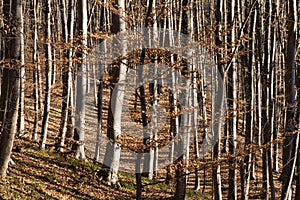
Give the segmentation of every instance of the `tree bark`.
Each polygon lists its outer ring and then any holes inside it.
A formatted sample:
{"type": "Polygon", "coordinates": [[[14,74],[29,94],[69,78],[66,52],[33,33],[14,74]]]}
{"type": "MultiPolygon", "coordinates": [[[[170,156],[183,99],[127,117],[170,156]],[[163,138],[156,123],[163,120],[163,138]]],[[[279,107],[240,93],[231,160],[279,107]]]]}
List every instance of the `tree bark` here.
{"type": "Polygon", "coordinates": [[[296,106],[295,83],[295,64],[296,42],[297,18],[297,9],[296,0],[289,0],[287,7],[289,8],[288,13],[287,31],[288,29],[287,47],[285,68],[285,95],[287,107],[286,112],[286,128],[284,133],[285,139],[284,138],[282,153],[283,151],[283,167],[281,176],[282,182],[281,199],[284,200],[290,198],[291,192],[291,188],[289,184],[290,181],[293,177],[294,167],[293,162],[296,158],[294,156],[297,149],[295,149],[296,141],[296,134],[294,134],[295,128],[295,116],[296,106]]]}
{"type": "MultiPolygon", "coordinates": [[[[121,152],[121,146],[117,140],[121,137],[121,122],[122,106],[124,97],[124,93],[126,76],[127,67],[124,63],[120,63],[119,68],[119,79],[117,84],[114,89],[116,93],[115,98],[110,101],[115,105],[112,105],[113,111],[112,109],[113,117],[113,145],[112,149],[113,153],[110,168],[108,175],[108,185],[119,185],[118,176],[119,164],[121,152]]],[[[126,24],[124,20],[125,14],[125,0],[119,0],[118,3],[120,14],[117,18],[115,22],[119,27],[113,26],[113,33],[117,33],[119,31],[124,31],[126,28],[126,24]]],[[[122,55],[126,55],[126,43],[122,43],[122,55]]]]}
{"type": "MultiPolygon", "coordinates": [[[[62,80],[63,88],[62,95],[63,99],[62,104],[61,121],[60,130],[60,137],[57,145],[61,153],[64,149],[67,130],[67,127],[69,110],[71,86],[72,83],[71,68],[72,65],[68,64],[73,61],[69,60],[66,62],[68,63],[63,63],[64,66],[66,64],[66,67],[63,67],[62,72],[62,80]]],[[[61,0],[61,4],[60,6],[62,11],[61,15],[62,27],[62,41],[66,44],[68,44],[68,34],[67,17],[67,13],[66,0],[61,0]]],[[[67,50],[63,50],[63,58],[68,58],[68,50],[66,49],[67,50]]]]}
{"type": "Polygon", "coordinates": [[[81,65],[78,70],[77,72],[76,103],[76,133],[79,138],[79,143],[78,143],[76,155],[75,154],[76,159],[80,159],[84,160],[86,159],[84,147],[85,127],[85,113],[86,109],[85,106],[86,102],[87,84],[87,31],[88,27],[87,25],[88,21],[87,10],[87,1],[85,0],[81,0],[79,6],[80,10],[79,11],[80,15],[79,16],[81,20],[81,25],[80,29],[82,37],[81,46],[82,44],[81,61],[81,65]]]}
{"type": "MultiPolygon", "coordinates": [[[[13,146],[15,136],[17,128],[18,112],[19,107],[20,83],[20,66],[18,62],[21,58],[21,31],[20,24],[22,16],[22,9],[21,0],[12,1],[10,14],[10,7],[6,6],[4,10],[4,16],[10,17],[9,22],[13,19],[18,23],[15,24],[11,23],[12,26],[16,27],[17,31],[15,34],[10,33],[11,39],[7,42],[10,52],[6,55],[10,61],[11,69],[7,68],[4,68],[3,73],[4,78],[3,79],[1,93],[6,99],[7,111],[3,121],[2,122],[2,130],[0,145],[0,176],[5,177],[7,173],[7,170],[13,146]]],[[[10,5],[10,1],[5,1],[6,5],[10,5]]]]}
{"type": "Polygon", "coordinates": [[[45,10],[44,10],[47,22],[46,21],[47,26],[45,34],[46,35],[45,39],[46,57],[46,68],[45,72],[46,80],[46,87],[45,96],[44,109],[42,127],[42,136],[41,149],[45,149],[46,145],[47,138],[48,132],[50,109],[51,96],[51,92],[52,64],[52,57],[51,36],[51,8],[51,1],[47,0],[47,2],[45,10]]]}

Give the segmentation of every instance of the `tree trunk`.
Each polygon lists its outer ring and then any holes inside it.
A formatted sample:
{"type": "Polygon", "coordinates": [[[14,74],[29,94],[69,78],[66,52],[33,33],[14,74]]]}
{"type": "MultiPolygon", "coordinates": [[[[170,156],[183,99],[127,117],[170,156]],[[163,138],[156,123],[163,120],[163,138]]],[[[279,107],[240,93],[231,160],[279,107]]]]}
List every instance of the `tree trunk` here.
{"type": "Polygon", "coordinates": [[[45,149],[46,145],[48,130],[50,110],[51,93],[51,89],[52,65],[52,57],[51,36],[51,1],[47,0],[47,4],[45,10],[45,14],[47,22],[46,21],[47,26],[45,35],[46,59],[46,68],[45,72],[46,80],[46,85],[45,98],[44,109],[42,127],[42,136],[41,149],[45,149]]]}
{"type": "MultiPolygon", "coordinates": [[[[62,152],[64,148],[67,130],[68,116],[69,112],[70,96],[72,80],[71,71],[72,61],[68,59],[67,66],[62,68],[62,80],[63,88],[62,95],[63,99],[62,104],[61,123],[60,128],[60,140],[57,145],[59,147],[59,151],[62,152]]],[[[62,38],[63,42],[67,44],[69,42],[68,39],[67,15],[66,0],[61,0],[61,7],[62,11],[61,15],[62,19],[62,38]]],[[[68,58],[68,50],[64,50],[63,55],[64,58],[68,58]]]]}
{"type": "Polygon", "coordinates": [[[37,140],[38,135],[38,131],[39,113],[39,75],[40,73],[38,59],[38,48],[37,43],[38,37],[38,33],[37,28],[38,30],[37,23],[37,2],[38,1],[34,0],[31,5],[32,5],[31,10],[33,17],[34,21],[33,42],[33,54],[32,56],[34,67],[33,77],[34,85],[33,91],[34,95],[34,111],[35,115],[34,120],[34,129],[32,134],[32,138],[33,140],[37,140]]]}
{"type": "MultiPolygon", "coordinates": [[[[108,184],[111,185],[119,185],[118,176],[119,164],[121,152],[121,147],[118,141],[117,141],[121,136],[121,118],[123,101],[124,97],[124,93],[126,76],[127,67],[124,63],[120,63],[119,70],[119,79],[114,89],[115,93],[114,97],[111,101],[113,105],[112,106],[113,110],[112,111],[114,119],[113,120],[113,154],[109,172],[108,175],[108,184]]],[[[125,16],[125,0],[119,0],[118,2],[119,10],[121,14],[118,17],[116,23],[120,27],[114,27],[113,25],[113,33],[117,33],[119,31],[124,31],[126,28],[126,24],[124,20],[125,16]]],[[[122,55],[126,55],[126,45],[124,42],[122,45],[122,55]]]]}
{"type": "MultiPolygon", "coordinates": [[[[216,7],[217,9],[215,13],[215,18],[217,26],[217,27],[215,31],[215,43],[217,46],[221,46],[223,42],[221,33],[220,33],[223,21],[223,11],[226,12],[223,7],[224,3],[223,0],[218,0],[217,3],[216,7]]],[[[217,200],[222,199],[221,181],[220,170],[220,165],[218,165],[212,167],[212,178],[214,191],[213,194],[214,199],[217,200]]],[[[213,149],[212,156],[212,160],[214,161],[218,160],[218,159],[220,152],[220,145],[221,140],[218,139],[217,143],[211,148],[213,149]]],[[[216,56],[217,64],[217,69],[219,73],[223,74],[223,65],[221,61],[221,50],[218,50],[218,52],[216,56]]],[[[218,130],[213,130],[213,134],[218,136],[220,139],[219,135],[221,134],[221,128],[218,130]]],[[[213,100],[212,98],[212,107],[214,103],[213,101],[220,101],[219,99],[213,100]]],[[[218,110],[214,110],[213,112],[219,112],[218,110]]],[[[225,143],[224,147],[225,149],[226,147],[226,143],[225,143]]],[[[206,107],[202,108],[206,110],[206,107]]],[[[206,117],[206,113],[204,117],[205,119],[206,117]]],[[[216,120],[220,121],[222,120],[218,119],[216,120]]],[[[220,125],[222,124],[219,121],[220,125]]],[[[204,92],[203,90],[202,93],[204,92]]]]}
{"type": "MultiPolygon", "coordinates": [[[[68,12],[69,12],[68,17],[68,33],[69,37],[68,42],[70,46],[70,47],[68,51],[68,66],[69,70],[68,77],[69,84],[68,82],[69,89],[69,93],[70,91],[68,102],[69,100],[68,113],[68,117],[67,121],[68,121],[66,137],[70,139],[71,138],[73,138],[74,134],[75,121],[74,118],[74,106],[75,108],[74,101],[74,81],[73,70],[74,72],[73,63],[73,53],[74,55],[73,49],[74,31],[75,11],[75,3],[73,0],[69,0],[68,7],[69,5],[68,12]]],[[[68,145],[71,146],[71,144],[68,145]]]]}
{"type": "Polygon", "coordinates": [[[17,127],[18,114],[19,104],[19,98],[20,92],[19,88],[20,84],[20,67],[17,61],[21,60],[21,31],[20,24],[22,16],[22,9],[21,0],[12,1],[10,14],[10,7],[6,4],[10,5],[10,1],[5,1],[6,5],[4,12],[4,16],[10,17],[9,22],[13,19],[19,24],[10,24],[17,28],[16,35],[10,32],[11,39],[7,43],[10,50],[7,56],[10,60],[11,68],[4,68],[3,72],[3,76],[1,94],[5,96],[6,100],[7,110],[6,114],[5,119],[2,123],[2,130],[0,145],[0,176],[5,178],[11,154],[15,136],[17,127]]]}
{"type": "MultiPolygon", "coordinates": [[[[176,170],[176,190],[174,196],[174,198],[178,200],[185,199],[186,195],[187,184],[188,176],[189,152],[190,144],[190,136],[191,126],[192,118],[191,120],[192,113],[189,112],[181,114],[180,132],[182,137],[179,143],[179,147],[183,149],[182,156],[178,158],[179,164],[176,170]]],[[[191,5],[188,10],[182,12],[182,32],[185,34],[193,35],[193,23],[192,18],[193,14],[192,13],[194,0],[183,0],[183,7],[189,4],[191,5]]],[[[185,93],[185,101],[183,106],[190,108],[192,101],[191,96],[192,90],[190,87],[191,81],[191,77],[187,77],[185,81],[186,87],[183,92],[185,93]]],[[[186,66],[188,70],[192,69],[192,65],[186,66]]],[[[188,52],[189,54],[192,52],[188,52]]]]}
{"type": "MultiPolygon", "coordinates": [[[[236,160],[235,155],[236,157],[237,131],[237,76],[237,64],[234,57],[236,55],[231,55],[233,56],[232,60],[232,64],[229,69],[228,80],[228,105],[230,112],[229,127],[228,131],[229,139],[229,150],[230,154],[234,157],[229,159],[230,164],[229,169],[229,184],[228,199],[233,200],[237,199],[237,179],[236,164],[236,160]]],[[[235,39],[235,27],[234,29],[235,21],[235,1],[231,1],[230,6],[229,23],[232,29],[229,37],[228,38],[230,44],[234,47],[235,39]]],[[[233,47],[231,53],[234,53],[233,47]]]]}
{"type": "Polygon", "coordinates": [[[79,143],[78,143],[76,155],[75,154],[76,159],[80,159],[85,160],[86,158],[84,148],[85,126],[85,110],[87,86],[87,31],[88,27],[87,25],[88,21],[87,10],[87,0],[81,0],[79,6],[80,10],[79,11],[80,14],[79,17],[81,20],[81,24],[80,31],[82,31],[82,49],[81,60],[82,58],[81,65],[77,72],[76,103],[76,134],[78,135],[79,139],[79,143]]]}
{"type": "MultiPolygon", "coordinates": [[[[25,118],[24,114],[25,104],[25,90],[24,92],[25,87],[25,83],[26,79],[25,74],[25,59],[24,34],[24,20],[22,16],[20,19],[20,49],[21,53],[20,60],[21,67],[20,72],[20,97],[19,102],[20,106],[19,115],[19,135],[23,135],[23,134],[25,127],[25,118]]],[[[22,0],[21,1],[21,7],[22,5],[22,0]]]]}
{"type": "Polygon", "coordinates": [[[291,198],[292,193],[291,192],[290,182],[293,178],[294,167],[293,162],[296,158],[294,156],[297,149],[295,149],[296,141],[296,134],[294,134],[295,128],[295,112],[296,106],[295,83],[295,63],[296,41],[297,19],[297,11],[296,0],[288,0],[288,16],[287,29],[288,31],[287,46],[285,70],[285,95],[287,107],[286,112],[286,128],[284,133],[285,139],[284,138],[282,153],[283,151],[283,167],[281,176],[282,184],[281,199],[284,200],[291,198]]]}

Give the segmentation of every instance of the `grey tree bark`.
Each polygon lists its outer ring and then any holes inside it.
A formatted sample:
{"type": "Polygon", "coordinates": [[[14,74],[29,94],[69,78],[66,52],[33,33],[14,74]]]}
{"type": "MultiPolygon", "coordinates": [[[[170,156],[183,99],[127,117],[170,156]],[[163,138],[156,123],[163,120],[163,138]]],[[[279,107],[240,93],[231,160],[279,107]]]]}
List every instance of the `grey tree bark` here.
{"type": "MultiPolygon", "coordinates": [[[[124,97],[124,93],[126,76],[127,67],[124,63],[120,63],[119,70],[119,77],[117,86],[114,89],[116,93],[115,97],[116,98],[111,100],[113,110],[112,109],[113,117],[113,149],[112,147],[113,154],[110,167],[108,174],[108,184],[111,185],[119,185],[118,176],[119,164],[121,152],[121,147],[117,139],[121,137],[121,122],[122,106],[124,97]]],[[[125,17],[125,0],[118,0],[118,9],[120,13],[118,17],[117,16],[117,21],[119,25],[119,27],[111,27],[116,29],[115,30],[111,30],[115,33],[119,32],[120,31],[124,31],[126,28],[126,22],[124,21],[125,17]]],[[[122,43],[122,55],[126,55],[126,43],[122,43]]]]}
{"type": "Polygon", "coordinates": [[[18,112],[19,107],[20,83],[20,66],[17,61],[20,61],[21,57],[21,27],[20,27],[22,15],[22,7],[21,0],[10,1],[6,0],[8,1],[4,1],[4,16],[7,17],[7,21],[10,22],[12,26],[16,27],[16,33],[9,33],[12,39],[10,39],[7,43],[10,50],[7,55],[7,57],[10,61],[11,69],[7,68],[4,68],[3,73],[2,85],[1,92],[2,98],[5,99],[7,111],[4,118],[2,122],[2,131],[0,145],[0,176],[5,178],[11,154],[15,136],[17,128],[18,112]],[[14,24],[12,23],[12,18],[18,23],[14,24]],[[10,6],[10,2],[11,4],[11,9],[10,6]]]}
{"type": "MultiPolygon", "coordinates": [[[[60,137],[58,143],[59,151],[63,151],[64,150],[67,131],[68,125],[69,114],[72,109],[71,105],[70,107],[71,98],[72,79],[73,81],[72,74],[72,64],[73,66],[72,57],[72,47],[70,47],[63,51],[63,58],[67,58],[67,62],[63,64],[67,66],[62,68],[62,72],[63,90],[62,94],[63,98],[62,105],[61,122],[60,129],[60,137]]],[[[65,44],[72,44],[69,46],[72,46],[73,41],[73,34],[73,30],[69,30],[68,28],[67,9],[66,0],[61,0],[61,8],[62,12],[61,15],[62,21],[62,39],[65,44]],[[70,37],[70,42],[69,40],[70,37]]],[[[75,12],[74,11],[74,8],[71,7],[70,13],[75,12]]],[[[69,17],[73,18],[74,13],[69,17]]],[[[73,4],[73,1],[69,3],[73,4]]]]}
{"type": "Polygon", "coordinates": [[[88,25],[87,6],[87,1],[85,0],[81,0],[78,5],[79,11],[79,18],[81,19],[80,28],[82,38],[81,43],[82,47],[81,58],[81,64],[77,72],[76,103],[76,133],[79,138],[79,144],[78,142],[75,158],[84,160],[86,159],[84,147],[85,127],[85,113],[86,109],[85,106],[86,102],[87,84],[87,41],[88,37],[87,32],[88,28],[87,23],[88,25]]]}
{"type": "MultiPolygon", "coordinates": [[[[23,16],[21,16],[20,21],[20,62],[21,66],[20,71],[20,98],[19,102],[20,106],[19,111],[19,127],[18,125],[19,131],[19,135],[22,135],[24,131],[25,127],[25,116],[24,112],[25,106],[25,90],[24,92],[26,78],[25,75],[25,52],[24,33],[24,21],[23,16]]],[[[25,6],[23,5],[23,1],[21,0],[21,6],[25,6]]]]}
{"type": "MultiPolygon", "coordinates": [[[[230,112],[229,127],[228,131],[229,141],[229,151],[231,155],[232,153],[233,158],[229,159],[230,164],[229,171],[229,184],[228,199],[233,200],[237,199],[237,178],[236,165],[236,161],[235,154],[236,156],[237,134],[237,79],[237,64],[235,60],[235,56],[233,55],[233,57],[231,61],[232,65],[228,67],[230,67],[228,71],[228,105],[230,112]]],[[[230,35],[228,37],[228,41],[233,47],[236,39],[236,31],[234,27],[236,14],[235,13],[235,1],[231,1],[230,4],[229,16],[228,17],[229,23],[232,29],[230,35]]],[[[234,54],[234,50],[232,47],[231,53],[234,54]]]]}
{"type": "Polygon", "coordinates": [[[296,139],[298,134],[294,134],[295,128],[295,118],[296,106],[295,83],[295,63],[296,41],[297,19],[297,4],[296,0],[287,1],[288,14],[287,31],[288,29],[287,47],[285,68],[285,95],[287,107],[286,112],[286,125],[284,134],[285,138],[283,143],[283,147],[282,151],[283,153],[282,157],[283,161],[283,167],[281,177],[282,182],[281,199],[284,200],[291,198],[292,193],[291,192],[290,182],[293,178],[294,166],[293,162],[296,158],[294,156],[297,149],[295,149],[297,140],[296,139]]]}
{"type": "Polygon", "coordinates": [[[45,38],[46,58],[46,68],[45,72],[46,80],[46,86],[45,95],[44,108],[42,126],[42,130],[41,135],[42,133],[41,149],[45,149],[47,140],[49,122],[50,108],[51,97],[51,93],[52,65],[52,55],[51,34],[51,23],[52,25],[51,18],[51,1],[47,0],[45,10],[44,10],[46,18],[46,25],[47,27],[45,33],[46,37],[45,38]]]}
{"type": "Polygon", "coordinates": [[[39,124],[38,126],[39,119],[39,98],[40,98],[39,93],[39,89],[40,69],[40,65],[38,62],[38,48],[37,43],[38,37],[38,33],[37,28],[38,30],[37,19],[37,2],[38,1],[34,0],[33,1],[31,4],[31,12],[34,20],[33,24],[34,22],[33,29],[34,27],[33,36],[33,52],[32,59],[34,66],[33,78],[34,83],[34,87],[33,91],[34,95],[34,111],[35,115],[34,120],[34,129],[32,135],[32,139],[37,141],[38,135],[39,124]]]}
{"type": "MultiPolygon", "coordinates": [[[[181,135],[179,147],[183,149],[183,153],[178,160],[180,164],[177,166],[176,173],[176,190],[174,196],[174,198],[179,200],[185,199],[186,195],[187,184],[188,176],[188,171],[190,143],[190,135],[192,119],[192,112],[181,113],[181,118],[180,129],[181,135]]],[[[184,7],[190,5],[189,9],[183,11],[182,16],[182,32],[191,36],[193,35],[193,7],[194,1],[190,0],[188,1],[182,1],[183,4],[180,6],[184,7]]],[[[192,104],[192,98],[191,96],[192,90],[189,85],[192,83],[191,78],[191,73],[185,80],[186,87],[182,91],[185,95],[185,102],[183,106],[189,109],[192,104]]],[[[193,70],[193,60],[190,65],[188,63],[187,70],[193,70]]],[[[184,108],[181,109],[184,110],[184,108]]]]}

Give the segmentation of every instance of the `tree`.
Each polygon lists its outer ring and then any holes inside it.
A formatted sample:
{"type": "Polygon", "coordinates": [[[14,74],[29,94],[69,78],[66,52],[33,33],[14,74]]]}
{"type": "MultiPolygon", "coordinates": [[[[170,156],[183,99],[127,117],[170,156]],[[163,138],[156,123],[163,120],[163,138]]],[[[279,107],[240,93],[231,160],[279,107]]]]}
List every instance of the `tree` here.
{"type": "MultiPolygon", "coordinates": [[[[24,22],[23,17],[21,17],[20,22],[22,24],[18,25],[20,26],[20,64],[21,65],[20,72],[20,98],[19,102],[20,106],[19,110],[19,133],[20,135],[23,134],[25,127],[25,118],[24,114],[25,102],[25,95],[24,90],[26,78],[25,73],[25,52],[24,33],[24,22]]],[[[24,1],[21,1],[21,6],[23,6],[22,3],[24,1]]]]}
{"type": "Polygon", "coordinates": [[[282,152],[283,152],[283,168],[281,176],[282,182],[281,199],[292,199],[291,185],[294,174],[296,157],[295,156],[297,151],[296,146],[298,142],[296,139],[299,134],[294,134],[295,128],[296,97],[295,92],[295,65],[296,41],[297,19],[297,7],[296,0],[287,0],[288,14],[287,30],[288,32],[286,57],[286,61],[285,65],[286,69],[285,74],[285,96],[287,105],[286,114],[286,124],[284,136],[285,136],[282,152]]]}
{"type": "MultiPolygon", "coordinates": [[[[185,199],[188,177],[188,169],[189,159],[190,143],[191,123],[192,121],[190,112],[186,112],[181,114],[180,130],[181,134],[180,142],[179,147],[183,149],[183,153],[178,160],[179,161],[179,165],[176,171],[176,191],[173,198],[180,200],[181,199],[185,199]]],[[[183,22],[182,33],[187,34],[193,35],[193,16],[192,6],[187,10],[183,11],[182,18],[183,22]]],[[[183,107],[189,108],[192,104],[192,89],[189,87],[192,82],[190,73],[186,80],[186,87],[183,92],[186,94],[183,107]]],[[[183,1],[183,7],[189,4],[191,5],[195,4],[193,0],[183,1]]],[[[187,69],[189,74],[191,70],[192,70],[192,64],[188,64],[187,69]]]]}
{"type": "Polygon", "coordinates": [[[12,1],[8,1],[4,1],[4,15],[9,23],[16,29],[16,33],[9,29],[9,35],[12,39],[7,42],[7,46],[10,50],[6,55],[9,60],[9,66],[5,67],[3,71],[3,75],[1,93],[1,98],[4,99],[6,107],[6,111],[4,114],[4,118],[2,121],[2,129],[0,145],[0,176],[5,178],[7,170],[17,128],[19,101],[20,89],[19,91],[20,81],[20,66],[19,62],[21,59],[21,27],[22,11],[22,7],[21,0],[12,1]]]}
{"type": "MultiPolygon", "coordinates": [[[[229,136],[228,140],[229,144],[229,151],[233,156],[233,158],[229,159],[229,165],[230,163],[229,172],[229,184],[228,199],[234,200],[237,199],[237,181],[236,162],[235,158],[236,153],[237,137],[237,130],[238,126],[237,121],[237,102],[238,98],[237,93],[237,64],[235,60],[236,59],[233,54],[232,61],[231,59],[232,64],[227,66],[228,72],[228,82],[227,80],[228,88],[228,106],[230,111],[229,126],[227,131],[229,131],[228,136],[229,136]]],[[[235,8],[236,1],[231,1],[229,5],[230,5],[230,9],[228,17],[229,21],[229,25],[231,28],[231,32],[228,38],[228,42],[233,48],[236,38],[236,29],[234,28],[236,15],[235,8]]],[[[229,53],[234,54],[234,47],[229,53]]]]}
{"type": "MultiPolygon", "coordinates": [[[[112,109],[110,114],[113,114],[113,123],[112,132],[113,130],[112,136],[113,142],[111,151],[112,151],[113,155],[111,159],[111,163],[110,168],[108,174],[108,185],[119,185],[118,176],[119,164],[121,152],[121,148],[120,144],[118,140],[121,136],[121,121],[122,107],[124,95],[124,91],[125,85],[127,67],[124,63],[119,63],[119,72],[118,77],[119,75],[118,82],[114,88],[115,94],[111,101],[111,105],[109,109],[112,109]]],[[[118,3],[118,10],[121,14],[119,16],[115,16],[116,20],[112,28],[113,33],[117,33],[125,30],[126,24],[124,20],[125,16],[125,0],[118,0],[117,5],[118,3]]],[[[126,45],[125,40],[123,40],[122,47],[122,55],[126,55],[126,45]]]]}
{"type": "MultiPolygon", "coordinates": [[[[58,146],[62,152],[65,144],[66,135],[67,131],[68,116],[69,112],[70,99],[72,80],[72,62],[71,57],[68,57],[68,51],[66,48],[63,53],[63,57],[71,60],[68,60],[66,64],[67,66],[62,69],[63,70],[62,75],[63,86],[62,97],[63,95],[62,108],[61,122],[60,131],[60,141],[58,141],[58,146]]],[[[67,45],[69,41],[68,31],[67,16],[67,11],[66,0],[61,0],[61,5],[62,14],[61,12],[62,24],[62,38],[63,42],[67,45]]],[[[73,13],[73,10],[69,11],[73,13]]]]}
{"type": "Polygon", "coordinates": [[[45,5],[44,11],[46,18],[46,25],[47,27],[45,31],[45,39],[46,59],[46,68],[45,72],[46,80],[46,88],[45,95],[44,108],[42,126],[42,134],[41,149],[45,149],[47,139],[49,122],[50,108],[51,98],[52,68],[53,68],[52,64],[52,47],[51,42],[52,32],[52,28],[51,23],[52,25],[51,18],[51,2],[52,1],[48,0],[46,2],[46,7],[45,5]]]}
{"type": "Polygon", "coordinates": [[[80,11],[79,10],[80,15],[79,16],[81,20],[80,26],[80,30],[82,35],[82,39],[81,43],[82,47],[81,58],[81,64],[77,72],[76,105],[76,132],[79,142],[77,147],[77,151],[75,156],[77,159],[81,159],[85,160],[86,158],[84,148],[85,125],[85,109],[87,89],[87,37],[88,37],[87,33],[88,25],[87,27],[88,22],[87,11],[87,1],[85,0],[81,0],[79,5],[80,11]]]}
{"type": "MultiPolygon", "coordinates": [[[[223,42],[222,37],[221,30],[223,22],[223,8],[224,4],[223,0],[218,0],[217,3],[216,7],[217,9],[215,13],[215,17],[217,28],[216,26],[215,35],[215,44],[217,47],[221,46],[223,42]]],[[[219,200],[217,199],[222,199],[221,180],[220,171],[220,167],[218,164],[217,166],[213,166],[212,171],[213,181],[214,195],[214,199],[219,200]]],[[[221,140],[218,140],[216,144],[214,145],[212,155],[212,160],[219,159],[219,153],[221,145],[221,140]]],[[[221,50],[216,51],[218,52],[216,56],[217,64],[217,70],[221,72],[220,73],[224,74],[223,69],[223,64],[221,60],[222,57],[221,50]]],[[[221,128],[218,133],[213,133],[220,135],[221,133],[221,128]]],[[[202,94],[204,93],[204,89],[202,85],[202,94]]],[[[202,110],[206,109],[204,106],[202,110]]],[[[213,106],[213,101],[212,104],[213,106]]]]}
{"type": "MultiPolygon", "coordinates": [[[[269,16],[266,17],[265,23],[263,29],[265,33],[264,52],[264,59],[261,65],[261,73],[262,95],[262,99],[265,99],[265,101],[262,101],[262,123],[264,127],[262,131],[263,138],[263,145],[267,145],[271,140],[271,133],[272,135],[271,124],[270,110],[269,104],[271,100],[269,90],[270,92],[270,86],[266,83],[270,81],[270,75],[268,75],[268,71],[270,71],[272,66],[271,59],[271,55],[272,55],[270,42],[271,32],[271,19],[270,17],[272,13],[272,8],[270,2],[266,0],[265,5],[265,11],[269,16]]],[[[275,199],[274,183],[273,178],[272,165],[271,148],[263,149],[263,168],[264,172],[263,174],[264,184],[264,188],[266,192],[266,198],[270,198],[269,194],[271,193],[271,199],[275,199]]]]}
{"type": "MultiPolygon", "coordinates": [[[[255,8],[257,2],[253,2],[251,8],[248,13],[250,19],[249,24],[248,31],[249,37],[253,39],[245,43],[245,48],[250,50],[247,56],[247,60],[245,60],[245,64],[247,67],[245,70],[245,94],[246,102],[245,131],[245,147],[247,147],[255,142],[253,137],[254,135],[254,127],[255,120],[254,116],[255,98],[256,91],[255,82],[255,69],[256,71],[255,62],[255,40],[256,18],[256,14],[257,12],[255,8]]],[[[250,154],[245,156],[245,178],[244,191],[245,199],[249,198],[250,180],[254,178],[253,176],[254,172],[254,165],[251,161],[254,159],[254,155],[253,150],[250,150],[250,154]]]]}
{"type": "Polygon", "coordinates": [[[33,53],[32,57],[34,65],[33,77],[34,85],[33,91],[34,95],[34,109],[35,113],[34,124],[34,130],[32,134],[32,138],[33,140],[37,140],[38,136],[38,132],[39,126],[38,121],[39,123],[39,110],[40,106],[39,101],[40,95],[39,97],[40,90],[39,92],[40,86],[40,65],[38,62],[38,47],[37,43],[38,39],[38,27],[37,18],[38,20],[37,13],[37,9],[38,5],[36,0],[34,0],[31,5],[31,11],[34,21],[34,26],[33,24],[34,29],[33,34],[33,53]]]}

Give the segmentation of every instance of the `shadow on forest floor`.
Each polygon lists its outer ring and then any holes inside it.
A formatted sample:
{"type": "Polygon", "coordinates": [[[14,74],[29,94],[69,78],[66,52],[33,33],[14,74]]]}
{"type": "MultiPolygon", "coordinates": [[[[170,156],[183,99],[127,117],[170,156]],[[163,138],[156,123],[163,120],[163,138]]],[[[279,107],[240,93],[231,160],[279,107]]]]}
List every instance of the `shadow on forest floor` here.
{"type": "MultiPolygon", "coordinates": [[[[97,173],[101,166],[88,162],[81,162],[71,157],[65,156],[49,151],[43,151],[39,149],[37,144],[25,139],[18,139],[17,138],[12,157],[16,164],[9,169],[7,178],[0,180],[0,199],[71,199],[135,199],[135,179],[134,175],[124,173],[120,173],[120,178],[122,187],[118,189],[113,188],[109,186],[104,182],[99,180],[97,173]]],[[[172,199],[173,191],[166,185],[160,184],[151,185],[144,188],[143,195],[143,199],[172,199]]],[[[190,199],[195,199],[191,197],[190,199]]]]}

